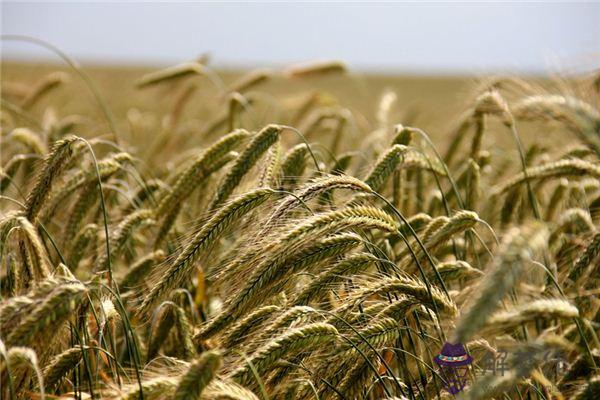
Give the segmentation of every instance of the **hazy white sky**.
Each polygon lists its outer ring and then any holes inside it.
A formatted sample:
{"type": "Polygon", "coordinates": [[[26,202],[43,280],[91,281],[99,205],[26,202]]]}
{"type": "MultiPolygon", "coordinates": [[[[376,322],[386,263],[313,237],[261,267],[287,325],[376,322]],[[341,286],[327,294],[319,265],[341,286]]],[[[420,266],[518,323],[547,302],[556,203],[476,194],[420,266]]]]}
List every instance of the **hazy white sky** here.
{"type": "MultiPolygon", "coordinates": [[[[35,3],[2,1],[2,33],[31,35],[51,42],[75,58],[84,62],[169,63],[189,59],[208,51],[217,65],[236,66],[244,65],[257,66],[276,65],[315,59],[340,58],[356,69],[415,72],[456,72],[475,73],[493,70],[511,72],[543,72],[581,68],[588,69],[600,66],[600,2],[475,3],[244,3],[138,2],[51,2],[35,3]]],[[[31,44],[2,41],[2,58],[53,58],[52,54],[31,44]]]]}

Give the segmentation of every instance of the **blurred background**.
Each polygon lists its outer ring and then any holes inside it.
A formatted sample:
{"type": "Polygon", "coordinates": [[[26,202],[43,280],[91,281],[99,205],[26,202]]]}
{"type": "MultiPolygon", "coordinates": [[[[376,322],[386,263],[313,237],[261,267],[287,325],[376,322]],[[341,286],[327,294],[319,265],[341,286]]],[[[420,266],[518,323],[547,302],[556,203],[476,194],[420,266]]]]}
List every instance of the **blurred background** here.
{"type": "MultiPolygon", "coordinates": [[[[254,99],[252,111],[243,113],[244,123],[258,127],[267,122],[292,123],[284,109],[315,100],[314,106],[348,110],[356,116],[356,131],[369,131],[376,123],[376,113],[383,99],[393,99],[392,121],[423,127],[436,137],[447,134],[448,127],[471,103],[491,76],[529,76],[529,81],[542,83],[595,70],[600,64],[600,2],[473,3],[445,2],[384,3],[192,2],[1,2],[3,35],[25,35],[49,42],[83,67],[112,111],[119,126],[126,131],[134,118],[156,128],[166,113],[182,108],[179,130],[183,137],[210,128],[227,107],[227,92],[241,76],[257,68],[270,67],[270,78],[243,96],[254,99]],[[143,75],[161,68],[196,59],[204,54],[203,63],[215,72],[210,76],[198,75],[145,89],[134,84],[143,75]],[[285,67],[311,60],[344,60],[349,73],[290,80],[281,73],[285,67]]],[[[104,124],[100,110],[80,76],[57,53],[37,44],[5,36],[2,42],[2,99],[6,104],[25,105],[31,116],[42,121],[54,113],[58,119],[74,114],[92,119],[78,130],[90,135],[104,134],[109,127],[104,124]],[[26,100],[39,89],[45,92],[33,105],[26,100]]]]}
{"type": "MultiPolygon", "coordinates": [[[[394,3],[317,3],[257,2],[247,3],[225,2],[214,3],[168,2],[20,2],[2,1],[2,33],[28,35],[47,40],[78,60],[89,63],[161,65],[188,59],[202,53],[211,53],[215,65],[234,68],[278,65],[316,59],[342,59],[355,69],[374,72],[409,73],[480,74],[488,72],[537,73],[588,69],[598,65],[600,54],[600,2],[504,2],[458,3],[436,2],[394,3]]],[[[51,60],[54,56],[36,46],[4,41],[2,45],[2,59],[23,60],[51,60]]]]}

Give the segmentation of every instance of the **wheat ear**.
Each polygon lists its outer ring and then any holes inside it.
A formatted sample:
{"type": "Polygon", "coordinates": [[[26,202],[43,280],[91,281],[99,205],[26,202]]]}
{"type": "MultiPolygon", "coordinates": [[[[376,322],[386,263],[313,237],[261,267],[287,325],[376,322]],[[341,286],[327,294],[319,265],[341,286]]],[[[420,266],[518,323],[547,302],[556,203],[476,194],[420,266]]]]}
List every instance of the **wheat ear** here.
{"type": "MultiPolygon", "coordinates": [[[[143,225],[151,225],[155,223],[154,218],[154,213],[150,210],[143,209],[136,211],[124,218],[111,233],[109,239],[111,252],[110,257],[116,259],[121,249],[125,244],[127,240],[132,234],[133,230],[137,227],[143,225]]],[[[107,268],[109,263],[108,255],[103,252],[97,263],[97,267],[101,269],[107,268]]]]}
{"type": "Polygon", "coordinates": [[[221,340],[221,346],[226,349],[233,348],[252,335],[257,328],[274,313],[280,310],[280,307],[275,305],[266,305],[255,310],[239,321],[225,334],[221,340]]]}
{"type": "Polygon", "coordinates": [[[94,245],[94,240],[97,236],[98,232],[98,226],[92,223],[85,226],[81,229],[75,237],[71,248],[68,254],[68,267],[75,272],[86,250],[90,244],[94,245]]]}
{"type": "Polygon", "coordinates": [[[365,180],[366,184],[375,191],[378,191],[386,180],[395,169],[402,159],[403,155],[407,152],[408,148],[406,146],[398,144],[394,144],[391,148],[386,151],[379,159],[365,180]]]}
{"type": "Polygon", "coordinates": [[[368,193],[371,193],[371,188],[366,184],[360,180],[349,176],[329,176],[318,178],[294,192],[294,196],[289,196],[281,202],[270,217],[269,221],[266,225],[268,228],[270,221],[278,221],[304,202],[306,202],[321,194],[337,189],[344,189],[368,193]]]}
{"type": "Polygon", "coordinates": [[[84,349],[78,347],[73,347],[53,357],[43,369],[44,382],[46,386],[46,388],[51,389],[55,386],[72,370],[77,367],[82,358],[84,349]]]}
{"type": "Polygon", "coordinates": [[[169,192],[161,199],[156,211],[156,215],[160,216],[165,214],[174,206],[184,201],[203,180],[207,177],[210,172],[214,171],[214,164],[216,163],[242,141],[250,136],[249,132],[240,129],[232,132],[226,135],[212,145],[201,154],[195,158],[189,166],[177,176],[175,183],[169,192]]]}
{"type": "Polygon", "coordinates": [[[215,376],[221,364],[221,355],[216,351],[207,351],[200,355],[200,357],[191,363],[187,371],[180,380],[174,396],[174,400],[199,400],[203,391],[215,376]]]}
{"type": "Polygon", "coordinates": [[[352,276],[366,268],[366,266],[377,261],[377,258],[367,253],[359,253],[361,254],[352,255],[347,258],[340,261],[325,271],[316,276],[314,280],[301,291],[292,302],[294,305],[303,305],[308,304],[313,300],[318,300],[337,283],[352,276]]]}
{"type": "Polygon", "coordinates": [[[263,83],[271,78],[273,74],[271,70],[267,69],[257,69],[241,77],[236,81],[231,84],[229,89],[232,92],[242,93],[263,83]]]}
{"type": "MultiPolygon", "coordinates": [[[[272,340],[264,346],[260,348],[250,356],[247,363],[251,363],[259,375],[263,375],[273,364],[277,360],[283,356],[288,356],[300,352],[309,352],[317,346],[334,341],[338,335],[338,331],[331,325],[324,323],[315,323],[299,328],[290,330],[272,340]]],[[[252,375],[249,365],[245,365],[234,370],[231,374],[232,379],[243,384],[251,383],[252,375]]]]}
{"type": "Polygon", "coordinates": [[[488,320],[485,327],[489,329],[500,330],[508,330],[513,329],[524,323],[532,322],[537,319],[558,319],[575,318],[579,316],[579,310],[567,301],[559,299],[540,299],[516,307],[505,311],[498,312],[492,315],[488,320]]]}
{"type": "Polygon", "coordinates": [[[60,175],[65,165],[72,154],[71,149],[71,145],[79,139],[75,136],[70,136],[54,143],[51,151],[44,160],[44,164],[37,178],[34,186],[27,198],[25,205],[27,219],[35,223],[37,215],[50,192],[53,181],[60,175]]]}
{"type": "Polygon", "coordinates": [[[8,136],[8,138],[15,141],[20,143],[26,147],[29,151],[28,152],[33,154],[42,155],[46,154],[46,147],[40,136],[31,130],[27,128],[15,128],[8,136]]]}
{"type": "Polygon", "coordinates": [[[452,335],[451,343],[466,343],[479,328],[484,325],[493,310],[497,309],[498,303],[515,284],[522,270],[522,264],[528,260],[534,251],[538,251],[546,243],[547,233],[544,228],[537,225],[523,230],[512,228],[504,239],[498,255],[491,269],[477,287],[477,296],[472,302],[469,308],[462,314],[452,335]]]}
{"type": "Polygon", "coordinates": [[[325,259],[341,255],[362,243],[362,239],[357,234],[339,234],[319,241],[315,244],[296,253],[292,252],[284,252],[284,256],[273,257],[273,261],[269,260],[258,265],[250,277],[248,284],[244,285],[238,294],[234,295],[227,305],[226,309],[213,320],[199,333],[198,338],[206,337],[238,317],[244,312],[256,305],[257,301],[261,301],[273,294],[274,288],[278,288],[278,284],[286,278],[306,269],[325,259]]]}
{"type": "Polygon", "coordinates": [[[244,177],[268,148],[276,142],[282,129],[279,125],[269,125],[256,134],[256,135],[236,160],[218,188],[214,198],[209,207],[210,210],[214,210],[226,201],[244,177]]]}
{"type": "Polygon", "coordinates": [[[567,278],[568,281],[576,282],[579,278],[586,270],[590,264],[594,261],[600,252],[600,233],[595,234],[592,240],[581,255],[575,262],[573,266],[569,271],[567,278]]]}
{"type": "Polygon", "coordinates": [[[492,193],[504,193],[518,185],[530,180],[544,180],[552,178],[556,179],[561,177],[576,178],[584,176],[600,178],[600,166],[583,160],[575,159],[567,159],[545,164],[540,166],[527,168],[526,174],[520,173],[508,181],[492,188],[492,193]]]}
{"type": "MultiPolygon", "coordinates": [[[[288,259],[295,242],[300,243],[309,241],[317,235],[353,228],[376,228],[391,232],[395,231],[396,223],[387,213],[371,207],[355,207],[326,213],[312,217],[285,234],[274,243],[269,245],[270,249],[262,249],[263,254],[268,251],[272,256],[259,263],[246,286],[242,289],[236,297],[229,302],[227,309],[212,320],[196,335],[196,339],[205,339],[211,336],[234,319],[238,317],[241,311],[249,306],[250,302],[260,290],[277,282],[281,277],[281,265],[288,259]]],[[[308,257],[300,258],[300,265],[305,262],[308,257]]],[[[339,238],[342,243],[349,240],[345,238],[339,238]]],[[[343,252],[348,248],[341,245],[343,252]]],[[[334,242],[338,241],[337,237],[334,242]]],[[[328,254],[327,250],[324,254],[328,254]]]]}
{"type": "Polygon", "coordinates": [[[336,60],[332,60],[330,61],[321,61],[304,64],[300,64],[288,67],[284,72],[284,75],[288,77],[299,78],[314,77],[329,74],[335,74],[344,73],[347,71],[347,67],[344,62],[336,60]]]}
{"type": "Polygon", "coordinates": [[[136,81],[136,87],[142,88],[152,86],[163,82],[167,82],[175,79],[193,75],[204,74],[205,72],[203,65],[198,62],[186,62],[181,64],[173,66],[146,74],[136,81]]]}
{"type": "Polygon", "coordinates": [[[7,343],[14,345],[26,345],[31,343],[35,337],[42,333],[51,325],[56,327],[63,321],[69,317],[74,310],[78,307],[83,296],[87,290],[85,286],[80,283],[69,283],[58,287],[48,295],[46,299],[42,302],[14,329],[10,333],[7,337],[7,343]]]}
{"type": "Polygon", "coordinates": [[[21,107],[25,109],[29,109],[37,102],[46,94],[68,81],[68,75],[63,72],[55,72],[49,74],[30,91],[21,103],[21,107]]]}
{"type": "Polygon", "coordinates": [[[290,149],[284,156],[281,166],[281,172],[283,183],[286,188],[291,188],[298,182],[306,167],[306,156],[308,153],[308,147],[305,143],[301,143],[290,149]]]}
{"type": "Polygon", "coordinates": [[[250,390],[241,385],[229,380],[226,381],[217,379],[213,379],[203,392],[202,398],[208,400],[259,400],[259,398],[250,390]]]}
{"type": "Polygon", "coordinates": [[[129,270],[125,276],[119,281],[119,289],[121,293],[130,290],[140,283],[150,272],[154,266],[164,261],[165,257],[165,252],[162,250],[157,250],[152,252],[141,258],[130,266],[129,270]]]}
{"type": "Polygon", "coordinates": [[[190,274],[199,255],[203,252],[232,224],[238,219],[267,200],[269,196],[275,192],[270,189],[258,189],[237,198],[216,212],[203,227],[185,247],[175,260],[164,273],[157,284],[153,286],[150,292],[145,298],[141,307],[141,313],[147,313],[154,304],[190,274]]]}

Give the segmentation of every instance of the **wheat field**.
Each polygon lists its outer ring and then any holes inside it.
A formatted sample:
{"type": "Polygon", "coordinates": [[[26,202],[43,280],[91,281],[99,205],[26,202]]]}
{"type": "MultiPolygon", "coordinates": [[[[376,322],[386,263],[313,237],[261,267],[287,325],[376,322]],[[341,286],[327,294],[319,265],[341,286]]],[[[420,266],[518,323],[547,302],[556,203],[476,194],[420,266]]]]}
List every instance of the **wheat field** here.
{"type": "Polygon", "coordinates": [[[465,399],[599,399],[600,390],[600,267],[600,74],[548,79],[492,77],[460,83],[438,78],[410,87],[412,81],[361,77],[339,61],[235,73],[217,73],[205,57],[164,69],[88,72],[73,63],[72,68],[38,67],[4,63],[2,74],[0,216],[0,398],[15,399],[450,399],[450,376],[433,361],[445,343],[463,344],[473,361],[466,373],[466,388],[456,396],[465,399]]]}

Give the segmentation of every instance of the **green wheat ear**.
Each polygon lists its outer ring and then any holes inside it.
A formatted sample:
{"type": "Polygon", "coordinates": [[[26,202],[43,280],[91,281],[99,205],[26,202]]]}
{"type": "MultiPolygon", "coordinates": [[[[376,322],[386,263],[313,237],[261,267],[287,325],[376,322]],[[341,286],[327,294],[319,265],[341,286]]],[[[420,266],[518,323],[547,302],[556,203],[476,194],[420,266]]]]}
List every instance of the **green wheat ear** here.
{"type": "Polygon", "coordinates": [[[72,154],[71,147],[79,138],[75,136],[70,136],[54,143],[51,151],[44,160],[44,164],[37,178],[33,188],[27,197],[25,205],[27,219],[34,222],[42,206],[50,191],[53,181],[59,176],[72,154]]]}
{"type": "Polygon", "coordinates": [[[396,168],[396,167],[402,160],[402,156],[407,152],[408,148],[401,144],[394,144],[387,152],[382,155],[365,180],[365,183],[375,191],[379,190],[385,181],[396,168]]]}
{"type": "Polygon", "coordinates": [[[246,214],[263,203],[275,192],[270,189],[257,189],[238,198],[219,210],[203,227],[192,239],[183,250],[161,276],[159,281],[153,286],[149,294],[145,297],[140,310],[142,313],[146,313],[159,301],[191,273],[199,256],[215,242],[226,229],[246,214]]]}
{"type": "Polygon", "coordinates": [[[462,314],[452,335],[452,343],[465,343],[482,327],[504,297],[513,288],[521,274],[524,262],[535,252],[539,252],[546,245],[547,233],[543,226],[535,225],[520,230],[516,228],[511,229],[504,239],[501,248],[492,268],[484,277],[477,288],[477,295],[472,301],[470,307],[462,314]]]}
{"type": "Polygon", "coordinates": [[[284,187],[289,188],[294,186],[300,179],[306,168],[306,157],[308,153],[308,147],[305,143],[301,143],[290,149],[284,156],[281,166],[282,183],[284,187]]]}
{"type": "Polygon", "coordinates": [[[77,347],[68,349],[52,358],[43,370],[44,384],[47,389],[51,389],[55,386],[75,368],[77,367],[83,356],[84,349],[77,347]]]}
{"type": "Polygon", "coordinates": [[[210,210],[214,210],[226,201],[244,177],[268,148],[276,142],[282,129],[279,125],[269,125],[256,134],[256,135],[236,160],[232,167],[219,186],[214,198],[209,207],[210,210]]]}
{"type": "Polygon", "coordinates": [[[161,200],[156,210],[156,216],[162,216],[174,207],[180,204],[190,196],[200,183],[216,170],[215,165],[241,142],[250,136],[250,132],[240,129],[227,134],[195,158],[191,164],[176,177],[175,183],[171,189],[161,200]]]}
{"type": "Polygon", "coordinates": [[[88,290],[82,283],[70,283],[61,285],[54,290],[37,306],[33,310],[24,320],[7,335],[6,342],[11,345],[29,345],[37,338],[44,337],[49,333],[48,329],[53,326],[58,326],[68,318],[78,308],[83,297],[88,290]]]}
{"type": "Polygon", "coordinates": [[[231,377],[236,381],[243,384],[249,384],[252,374],[251,369],[248,365],[253,365],[259,375],[264,374],[273,363],[281,357],[303,351],[309,351],[319,345],[329,343],[336,340],[338,333],[334,326],[324,323],[314,323],[294,330],[290,330],[275,338],[259,349],[249,358],[246,365],[238,368],[231,373],[231,377]]]}
{"type": "Polygon", "coordinates": [[[175,393],[174,399],[179,400],[195,400],[199,399],[203,391],[215,376],[221,364],[221,355],[215,351],[208,351],[200,355],[197,360],[193,361],[187,371],[181,379],[179,384],[175,393]]]}

